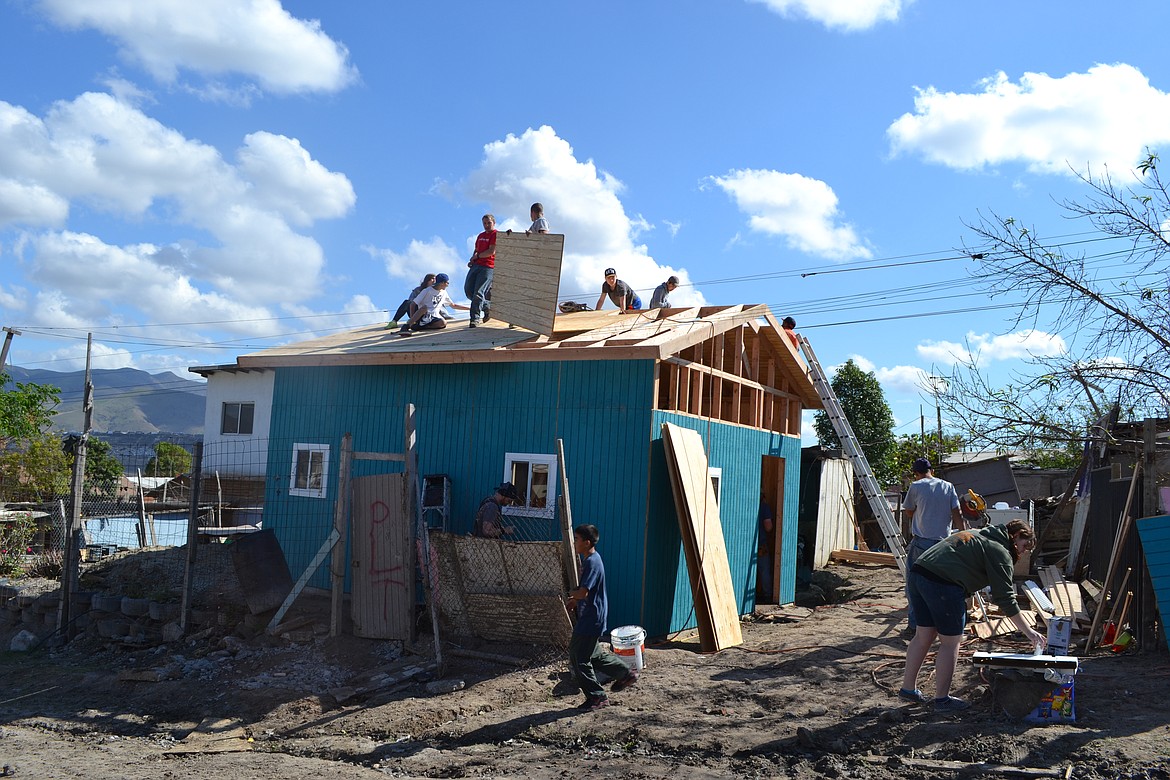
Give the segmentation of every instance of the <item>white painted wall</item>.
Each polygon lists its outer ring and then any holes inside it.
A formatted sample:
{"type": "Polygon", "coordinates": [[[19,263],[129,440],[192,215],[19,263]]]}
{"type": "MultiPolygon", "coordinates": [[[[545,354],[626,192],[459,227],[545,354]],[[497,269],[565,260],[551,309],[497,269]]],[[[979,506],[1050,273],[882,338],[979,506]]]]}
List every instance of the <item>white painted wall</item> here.
{"type": "Polygon", "coordinates": [[[223,477],[263,477],[266,472],[266,459],[269,440],[275,372],[270,370],[251,370],[247,371],[215,371],[208,376],[204,431],[204,447],[203,470],[206,475],[217,471],[223,477]],[[251,403],[255,405],[252,435],[221,434],[222,404],[226,403],[251,403]]]}

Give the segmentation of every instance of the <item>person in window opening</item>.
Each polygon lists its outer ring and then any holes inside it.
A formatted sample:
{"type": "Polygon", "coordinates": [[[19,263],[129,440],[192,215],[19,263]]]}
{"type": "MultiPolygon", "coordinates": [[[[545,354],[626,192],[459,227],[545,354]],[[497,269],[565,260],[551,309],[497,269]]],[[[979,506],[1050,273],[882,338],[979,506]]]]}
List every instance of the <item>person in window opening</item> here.
{"type": "Polygon", "coordinates": [[[654,291],[651,298],[650,305],[650,309],[670,307],[668,296],[672,292],[679,286],[679,280],[677,276],[671,275],[668,279],[657,287],[654,291]]]}
{"type": "Polygon", "coordinates": [[[477,236],[474,251],[467,265],[469,270],[465,279],[464,293],[471,303],[470,309],[471,315],[470,327],[478,327],[482,322],[490,319],[490,290],[494,273],[497,235],[494,215],[489,213],[482,216],[483,231],[477,236]]]}
{"type": "Polygon", "coordinates": [[[1013,520],[1005,525],[991,525],[978,530],[960,530],[924,551],[907,573],[908,590],[917,620],[916,633],[907,650],[904,679],[897,696],[908,701],[925,704],[931,701],[916,685],[916,678],[936,636],[940,643],[935,659],[934,711],[941,713],[959,712],[968,708],[970,703],[949,694],[964,630],[967,596],[990,585],[993,600],[1033,646],[1044,643],[1044,637],[1030,627],[1022,615],[1016,600],[1013,579],[1014,564],[1023,553],[1034,548],[1036,538],[1031,528],[1022,520],[1013,520]]]}
{"type": "Polygon", "coordinates": [[[608,609],[604,564],[596,548],[599,532],[595,525],[583,524],[574,528],[574,550],[580,558],[580,586],[569,593],[566,603],[567,609],[575,615],[575,623],[569,645],[569,662],[572,675],[586,697],[580,708],[590,710],[597,710],[609,706],[610,702],[597,678],[598,670],[613,680],[610,691],[619,692],[635,684],[639,677],[639,673],[625,664],[622,659],[599,644],[599,638],[607,632],[608,609]]]}
{"type": "Polygon", "coordinates": [[[418,306],[415,311],[399,331],[400,336],[410,336],[416,331],[446,328],[446,321],[442,314],[443,307],[447,307],[467,311],[469,307],[454,303],[446,291],[449,284],[449,276],[444,273],[436,274],[434,285],[420,292],[412,302],[418,306]]]}
{"type": "Polygon", "coordinates": [[[481,538],[496,539],[515,532],[514,526],[504,525],[503,520],[502,507],[523,502],[515,486],[510,482],[503,482],[497,487],[492,495],[487,497],[482,500],[476,513],[473,531],[474,535],[481,538]]]}
{"type": "Polygon", "coordinates": [[[413,301],[421,292],[434,284],[437,274],[429,273],[424,276],[420,285],[415,287],[410,293],[408,297],[401,303],[386,328],[390,329],[398,327],[398,321],[407,316],[413,315],[418,306],[413,301]]]}
{"type": "Polygon", "coordinates": [[[607,268],[604,272],[605,277],[599,297],[595,306],[595,310],[601,310],[607,295],[614,304],[621,311],[631,311],[640,310],[642,306],[641,300],[630,286],[617,278],[615,268],[607,268]]]}
{"type": "Polygon", "coordinates": [[[530,211],[530,216],[532,220],[532,224],[526,233],[547,234],[550,232],[550,226],[548,221],[544,216],[544,206],[539,202],[531,204],[530,211]]]}

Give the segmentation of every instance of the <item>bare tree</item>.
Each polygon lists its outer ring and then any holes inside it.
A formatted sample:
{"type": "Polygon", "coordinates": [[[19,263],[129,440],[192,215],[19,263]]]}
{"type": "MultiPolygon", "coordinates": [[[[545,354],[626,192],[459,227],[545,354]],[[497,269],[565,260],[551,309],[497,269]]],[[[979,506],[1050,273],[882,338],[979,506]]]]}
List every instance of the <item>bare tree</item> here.
{"type": "Polygon", "coordinates": [[[1109,171],[1075,173],[1090,192],[1085,200],[1063,200],[1059,204],[1069,219],[1087,221],[1095,231],[1087,238],[1064,242],[1046,241],[1017,219],[992,213],[967,226],[977,239],[965,252],[981,263],[974,276],[978,285],[992,297],[1023,298],[1012,329],[1043,327],[1065,335],[1069,351],[1061,356],[1032,358],[1027,371],[1017,372],[1003,386],[993,386],[980,368],[977,354],[956,368],[943,402],[950,417],[962,425],[971,441],[1004,448],[1027,449],[1062,446],[1086,436],[1088,422],[1116,403],[1126,416],[1162,415],[1170,404],[1170,195],[1159,175],[1157,155],[1149,153],[1125,186],[1116,183],[1109,171]]]}

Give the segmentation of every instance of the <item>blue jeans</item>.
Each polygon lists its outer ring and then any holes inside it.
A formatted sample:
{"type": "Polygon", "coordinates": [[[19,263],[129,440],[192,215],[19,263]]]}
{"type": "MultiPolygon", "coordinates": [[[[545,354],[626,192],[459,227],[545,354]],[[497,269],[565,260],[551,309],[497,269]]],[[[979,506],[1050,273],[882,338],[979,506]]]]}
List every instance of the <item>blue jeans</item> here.
{"type": "Polygon", "coordinates": [[[494,269],[474,264],[468,271],[465,281],[464,291],[466,296],[470,301],[470,321],[477,324],[483,320],[484,315],[490,308],[488,297],[494,274],[494,269]]]}
{"type": "Polygon", "coordinates": [[[910,601],[914,608],[920,625],[930,628],[935,628],[941,636],[958,636],[963,633],[966,617],[966,593],[963,587],[957,584],[940,582],[930,579],[916,571],[909,571],[907,585],[910,601]]]}
{"type": "Polygon", "coordinates": [[[909,583],[909,573],[918,557],[938,541],[914,536],[906,550],[906,569],[907,573],[905,589],[908,603],[907,614],[909,629],[914,630],[917,625],[914,605],[910,598],[909,583]]]}

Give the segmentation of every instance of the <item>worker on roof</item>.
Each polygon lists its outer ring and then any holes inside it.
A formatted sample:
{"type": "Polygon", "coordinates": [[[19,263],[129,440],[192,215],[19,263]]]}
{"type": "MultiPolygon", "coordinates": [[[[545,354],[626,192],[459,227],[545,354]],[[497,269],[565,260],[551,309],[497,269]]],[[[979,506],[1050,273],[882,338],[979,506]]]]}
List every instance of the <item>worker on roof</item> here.
{"type": "Polygon", "coordinates": [[[490,290],[494,273],[497,233],[494,214],[488,213],[482,217],[483,230],[476,238],[475,249],[468,263],[469,270],[465,279],[464,293],[471,303],[470,310],[471,316],[470,327],[477,327],[484,321],[490,319],[490,290]]]}
{"type": "Polygon", "coordinates": [[[423,278],[419,286],[416,286],[399,306],[391,320],[386,327],[390,329],[398,326],[398,321],[413,314],[417,308],[417,304],[414,304],[414,299],[424,290],[431,286],[435,282],[436,274],[432,273],[428,273],[423,278]]]}
{"type": "Polygon", "coordinates": [[[550,232],[550,226],[548,221],[544,216],[544,206],[539,202],[534,202],[530,208],[530,216],[532,220],[532,224],[526,232],[536,234],[546,234],[550,232]]]}
{"type": "Polygon", "coordinates": [[[607,268],[604,272],[604,280],[600,294],[594,309],[601,310],[607,295],[620,311],[629,311],[640,310],[642,306],[641,300],[630,286],[617,278],[615,268],[607,268]]]}
{"type": "Polygon", "coordinates": [[[436,275],[434,284],[416,296],[412,303],[417,307],[412,315],[399,331],[399,336],[408,336],[419,330],[434,330],[446,328],[446,321],[442,314],[443,307],[447,307],[467,311],[469,307],[454,303],[446,291],[449,284],[449,276],[443,272],[436,275]]]}
{"type": "Polygon", "coordinates": [[[677,276],[671,275],[667,280],[654,289],[650,302],[650,308],[652,309],[669,307],[668,295],[679,286],[679,280],[677,276]]]}

